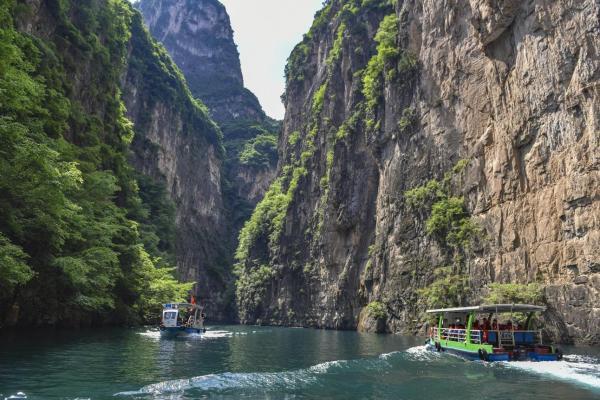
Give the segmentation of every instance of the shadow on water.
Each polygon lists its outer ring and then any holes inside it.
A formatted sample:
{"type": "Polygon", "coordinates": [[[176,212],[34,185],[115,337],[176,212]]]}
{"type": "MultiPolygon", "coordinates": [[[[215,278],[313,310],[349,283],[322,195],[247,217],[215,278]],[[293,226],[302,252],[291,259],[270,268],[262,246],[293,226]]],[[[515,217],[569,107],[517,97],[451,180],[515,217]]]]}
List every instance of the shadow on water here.
{"type": "Polygon", "coordinates": [[[46,331],[11,333],[0,335],[0,399],[22,392],[30,399],[190,399],[207,398],[230,399],[244,398],[337,399],[471,399],[587,399],[600,398],[600,352],[598,348],[565,348],[565,361],[554,363],[508,363],[494,364],[467,361],[450,355],[430,352],[420,345],[423,339],[396,335],[374,335],[349,332],[283,328],[235,326],[212,326],[206,335],[186,339],[164,340],[154,330],[46,331]]]}

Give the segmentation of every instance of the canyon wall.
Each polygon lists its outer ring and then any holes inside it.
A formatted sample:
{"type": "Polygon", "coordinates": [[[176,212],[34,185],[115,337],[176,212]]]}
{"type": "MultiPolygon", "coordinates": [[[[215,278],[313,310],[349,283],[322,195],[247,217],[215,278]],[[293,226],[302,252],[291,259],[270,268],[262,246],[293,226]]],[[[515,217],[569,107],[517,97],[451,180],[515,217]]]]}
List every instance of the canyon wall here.
{"type": "Polygon", "coordinates": [[[136,12],[133,17],[130,47],[126,69],[122,77],[123,97],[127,110],[127,114],[134,124],[136,134],[132,145],[133,153],[132,162],[137,171],[164,185],[175,207],[175,257],[179,279],[197,283],[193,290],[197,296],[207,307],[212,319],[227,319],[231,317],[230,305],[232,297],[231,287],[230,249],[231,245],[222,188],[224,153],[222,135],[216,123],[211,120],[205,105],[193,98],[180,71],[163,48],[154,41],[144,26],[141,15],[136,12]]]}
{"type": "Polygon", "coordinates": [[[286,115],[281,138],[278,176],[240,235],[238,251],[238,306],[242,322],[311,326],[326,328],[416,332],[427,326],[422,312],[429,306],[478,302],[511,287],[522,292],[512,297],[547,303],[544,319],[554,340],[594,343],[600,342],[600,240],[598,80],[600,75],[598,3],[592,0],[555,2],[542,0],[367,1],[331,0],[316,17],[313,26],[289,58],[287,69],[286,115]]]}
{"type": "Polygon", "coordinates": [[[221,176],[224,153],[220,129],[210,118],[206,107],[192,97],[185,80],[166,52],[149,35],[138,12],[126,1],[11,0],[0,4],[2,58],[0,76],[2,112],[1,132],[4,151],[1,158],[3,167],[0,224],[3,265],[9,273],[0,277],[0,325],[52,325],[131,324],[155,321],[161,302],[186,300],[188,287],[173,280],[171,267],[178,265],[182,279],[201,282],[196,290],[203,293],[220,310],[224,303],[225,282],[230,280],[229,252],[225,252],[228,235],[225,226],[221,176]]]}
{"type": "MultiPolygon", "coordinates": [[[[274,178],[277,161],[277,139],[281,124],[267,117],[255,95],[245,87],[237,48],[234,39],[229,16],[224,6],[218,0],[202,0],[198,1],[184,0],[142,0],[136,6],[140,11],[149,30],[156,39],[163,44],[184,75],[194,96],[206,103],[212,117],[219,125],[223,132],[226,155],[223,167],[224,191],[227,209],[227,227],[230,239],[229,253],[233,254],[239,230],[274,178]]],[[[233,261],[230,256],[229,263],[233,261]]]]}

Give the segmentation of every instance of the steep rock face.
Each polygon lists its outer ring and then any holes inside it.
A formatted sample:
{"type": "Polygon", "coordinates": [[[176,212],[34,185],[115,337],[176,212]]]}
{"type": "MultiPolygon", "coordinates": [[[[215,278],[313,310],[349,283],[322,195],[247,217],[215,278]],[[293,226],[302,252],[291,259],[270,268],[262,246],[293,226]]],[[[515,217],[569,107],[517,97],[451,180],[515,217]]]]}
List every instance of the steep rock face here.
{"type": "Polygon", "coordinates": [[[142,0],[138,6],[144,17],[145,22],[156,39],[165,45],[173,59],[183,72],[194,95],[204,101],[210,109],[214,119],[220,123],[234,119],[247,119],[257,121],[263,120],[265,116],[257,99],[252,93],[243,87],[243,80],[237,48],[234,42],[229,17],[223,5],[218,0],[202,0],[198,1],[180,0],[175,1],[163,0],[142,0]]]}
{"type": "Polygon", "coordinates": [[[494,283],[539,283],[549,308],[544,317],[555,340],[595,342],[600,341],[600,288],[598,152],[600,136],[598,116],[599,40],[598,3],[591,1],[558,3],[540,0],[527,2],[478,0],[445,2],[423,0],[362,2],[334,0],[326,5],[303,42],[293,51],[287,68],[288,84],[279,176],[245,229],[238,253],[242,275],[237,289],[241,320],[347,329],[377,327],[383,319],[388,331],[413,331],[421,328],[421,314],[431,300],[433,288],[460,288],[454,303],[479,301],[494,283]]]}
{"type": "Polygon", "coordinates": [[[143,0],[137,4],[150,31],[157,40],[162,42],[187,79],[192,93],[209,107],[212,117],[218,122],[224,134],[226,154],[223,177],[228,182],[224,189],[228,207],[228,223],[232,244],[236,241],[239,229],[274,178],[277,161],[276,139],[280,128],[279,124],[266,116],[254,94],[244,87],[238,52],[235,44],[228,14],[224,6],[217,0],[191,1],[143,0]]]}
{"type": "Polygon", "coordinates": [[[223,151],[220,130],[208,116],[206,109],[192,98],[183,78],[167,54],[153,40],[144,27],[141,15],[136,13],[133,18],[129,57],[122,84],[124,101],[127,107],[127,114],[134,123],[136,134],[133,144],[133,163],[138,171],[165,185],[176,208],[176,225],[175,252],[179,277],[187,281],[198,281],[194,291],[207,305],[213,319],[227,319],[230,313],[227,309],[231,296],[227,297],[227,286],[231,279],[228,254],[228,235],[222,188],[223,151]]]}

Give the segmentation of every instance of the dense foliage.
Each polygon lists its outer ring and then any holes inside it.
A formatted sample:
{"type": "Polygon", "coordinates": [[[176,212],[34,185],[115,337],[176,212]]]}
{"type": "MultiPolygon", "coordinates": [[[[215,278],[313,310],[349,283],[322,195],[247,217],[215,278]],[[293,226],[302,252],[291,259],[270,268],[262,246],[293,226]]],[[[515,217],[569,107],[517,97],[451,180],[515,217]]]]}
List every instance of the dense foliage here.
{"type": "Polygon", "coordinates": [[[484,297],[484,301],[489,304],[514,304],[518,303],[531,304],[539,304],[544,302],[544,297],[543,288],[537,283],[524,284],[508,283],[504,284],[500,283],[493,283],[489,285],[487,296],[484,297]]]}
{"type": "Polygon", "coordinates": [[[173,243],[166,239],[172,226],[172,212],[163,213],[162,209],[170,209],[161,193],[154,199],[157,189],[146,182],[142,184],[146,194],[141,198],[135,175],[128,162],[129,145],[134,135],[132,125],[125,116],[118,85],[127,53],[133,11],[128,3],[120,0],[75,2],[50,0],[47,5],[56,28],[48,40],[20,32],[15,28],[18,18],[26,18],[32,11],[27,5],[10,0],[0,0],[0,171],[0,316],[21,309],[20,322],[42,324],[138,321],[149,316],[156,304],[168,299],[180,300],[191,286],[175,282],[170,269],[158,257],[169,253],[173,243]]]}
{"type": "Polygon", "coordinates": [[[244,165],[248,165],[257,167],[274,168],[276,165],[278,156],[277,149],[277,145],[278,135],[270,132],[264,132],[244,143],[244,146],[242,150],[239,154],[239,162],[244,165]]]}
{"type": "Polygon", "coordinates": [[[437,308],[452,307],[462,305],[471,293],[469,285],[469,279],[467,275],[456,272],[456,269],[453,265],[448,267],[440,267],[434,270],[434,281],[426,287],[417,291],[424,301],[426,306],[430,308],[437,308]]]}
{"type": "Polygon", "coordinates": [[[378,301],[372,301],[374,302],[370,302],[367,306],[367,310],[368,314],[371,318],[378,319],[386,319],[387,317],[387,312],[384,304],[378,301]]]}

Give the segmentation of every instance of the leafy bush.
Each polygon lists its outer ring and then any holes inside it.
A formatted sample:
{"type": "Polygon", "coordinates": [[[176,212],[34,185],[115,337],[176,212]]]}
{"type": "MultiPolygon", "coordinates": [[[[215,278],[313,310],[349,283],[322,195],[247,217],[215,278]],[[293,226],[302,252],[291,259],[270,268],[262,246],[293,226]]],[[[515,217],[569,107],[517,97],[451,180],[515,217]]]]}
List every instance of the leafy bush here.
{"type": "Polygon", "coordinates": [[[462,159],[458,161],[453,168],[452,171],[455,175],[457,175],[463,172],[468,165],[470,161],[469,159],[462,159]]]}
{"type": "Polygon", "coordinates": [[[370,302],[367,306],[368,315],[372,318],[377,319],[386,319],[387,317],[387,312],[385,307],[384,304],[378,301],[372,301],[374,302],[370,302]]]}
{"type": "Polygon", "coordinates": [[[288,142],[290,146],[295,146],[296,144],[300,139],[300,132],[298,131],[294,131],[289,135],[288,142]]]}
{"type": "Polygon", "coordinates": [[[484,301],[489,304],[511,304],[515,303],[536,304],[544,303],[544,298],[543,287],[537,283],[523,284],[509,283],[505,284],[497,283],[493,283],[488,287],[489,291],[484,301]]]}
{"type": "Polygon", "coordinates": [[[327,82],[324,82],[315,93],[313,97],[312,105],[312,109],[313,115],[315,115],[319,114],[322,110],[326,92],[327,88],[327,82]]]}
{"type": "Polygon", "coordinates": [[[455,273],[453,267],[439,267],[434,272],[435,280],[425,288],[418,290],[419,295],[422,296],[428,308],[439,308],[460,306],[464,299],[468,298],[470,291],[468,284],[468,276],[455,273]]]}
{"type": "Polygon", "coordinates": [[[3,291],[10,292],[17,286],[27,283],[34,275],[34,274],[31,268],[27,263],[27,256],[20,247],[13,244],[5,236],[0,233],[0,287],[3,291]]]}
{"type": "Polygon", "coordinates": [[[426,222],[426,230],[429,235],[434,235],[445,240],[451,247],[467,246],[478,230],[469,215],[464,204],[464,198],[451,197],[449,198],[443,198],[433,204],[430,216],[426,222]]]}
{"type": "Polygon", "coordinates": [[[276,165],[278,156],[277,149],[277,135],[275,134],[266,133],[259,135],[245,143],[244,147],[240,153],[239,158],[240,163],[244,165],[249,165],[257,167],[270,167],[276,165]]]}
{"type": "Polygon", "coordinates": [[[304,67],[309,55],[310,49],[307,43],[304,41],[297,45],[292,51],[287,61],[285,69],[285,73],[287,85],[291,83],[298,83],[302,82],[305,78],[304,73],[304,67]]]}
{"type": "Polygon", "coordinates": [[[416,119],[416,113],[414,108],[408,107],[410,108],[405,108],[402,113],[402,116],[399,121],[398,126],[401,132],[405,131],[415,123],[416,119]]]}
{"type": "Polygon", "coordinates": [[[426,185],[420,186],[410,190],[406,191],[404,195],[407,203],[410,207],[421,209],[425,207],[430,204],[437,199],[446,196],[441,185],[438,180],[432,179],[426,185]]]}
{"type": "MultiPolygon", "coordinates": [[[[411,208],[427,212],[429,215],[426,221],[426,228],[427,234],[433,236],[445,244],[456,249],[467,247],[481,230],[472,219],[465,205],[463,197],[453,197],[449,195],[449,189],[451,174],[447,173],[443,183],[433,179],[426,184],[409,190],[404,193],[406,204],[411,208]]],[[[460,173],[469,162],[461,159],[453,168],[454,175],[460,173]]]]}
{"type": "Polygon", "coordinates": [[[363,93],[365,97],[368,108],[372,111],[377,105],[382,95],[383,87],[383,73],[387,64],[390,64],[400,54],[397,45],[398,26],[399,22],[395,13],[385,16],[382,20],[374,40],[378,43],[377,48],[377,53],[372,57],[367,66],[363,79],[363,93]]]}

